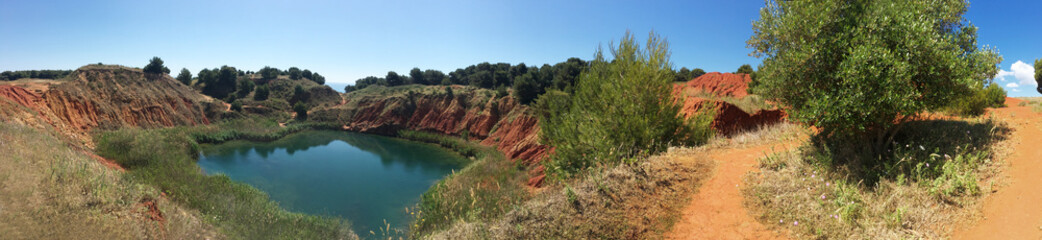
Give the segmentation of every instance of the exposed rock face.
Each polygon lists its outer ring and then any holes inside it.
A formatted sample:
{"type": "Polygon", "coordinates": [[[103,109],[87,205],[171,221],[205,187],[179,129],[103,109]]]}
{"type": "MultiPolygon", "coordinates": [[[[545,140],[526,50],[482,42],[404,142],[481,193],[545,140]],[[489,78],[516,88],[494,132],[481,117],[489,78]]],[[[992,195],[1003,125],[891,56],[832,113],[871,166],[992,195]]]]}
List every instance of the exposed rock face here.
{"type": "Polygon", "coordinates": [[[710,72],[684,83],[687,87],[701,90],[705,92],[720,96],[727,96],[741,98],[748,95],[748,84],[752,81],[750,76],[747,74],[736,74],[730,73],[710,72]]]}
{"type": "Polygon", "coordinates": [[[788,115],[781,109],[765,109],[750,113],[745,111],[729,102],[688,95],[688,91],[702,92],[714,96],[728,97],[736,99],[741,99],[748,96],[748,83],[752,81],[748,74],[737,74],[713,72],[701,76],[685,83],[675,85],[673,94],[683,98],[683,103],[681,111],[686,116],[690,116],[704,109],[711,109],[715,111],[716,115],[712,124],[717,133],[727,136],[743,131],[755,129],[760,126],[784,121],[788,115]]]}
{"type": "Polygon", "coordinates": [[[43,83],[31,83],[48,85],[39,93],[30,91],[20,86],[8,85],[0,85],[0,96],[31,110],[46,123],[53,126],[61,133],[83,141],[86,146],[92,146],[88,133],[95,129],[113,129],[127,126],[151,128],[156,127],[182,125],[209,124],[209,120],[203,110],[202,103],[208,101],[205,97],[166,75],[158,76],[147,76],[139,69],[116,66],[87,66],[77,70],[65,79],[43,83]]]}
{"type": "MultiPolygon", "coordinates": [[[[520,161],[529,166],[539,167],[540,163],[547,155],[548,147],[539,143],[539,133],[538,118],[532,115],[529,109],[510,97],[494,98],[491,90],[462,86],[452,86],[454,94],[450,95],[444,91],[442,86],[428,86],[408,89],[373,87],[378,89],[369,89],[346,94],[347,103],[341,106],[319,110],[309,114],[313,120],[342,122],[347,130],[388,135],[393,135],[404,129],[432,132],[467,137],[473,140],[480,140],[483,145],[494,146],[512,160],[520,161]]],[[[533,177],[539,177],[543,171],[533,171],[533,177]]],[[[537,180],[535,186],[542,182],[537,180]]]]}

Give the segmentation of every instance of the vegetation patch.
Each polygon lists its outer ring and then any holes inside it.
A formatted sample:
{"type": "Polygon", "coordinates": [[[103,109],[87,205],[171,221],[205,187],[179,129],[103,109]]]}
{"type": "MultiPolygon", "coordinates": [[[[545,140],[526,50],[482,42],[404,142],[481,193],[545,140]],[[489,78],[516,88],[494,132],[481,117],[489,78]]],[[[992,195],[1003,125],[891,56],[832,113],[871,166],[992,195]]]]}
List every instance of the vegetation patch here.
{"type": "Polygon", "coordinates": [[[491,147],[483,146],[476,142],[467,141],[461,138],[414,131],[401,131],[398,136],[407,139],[438,144],[458,152],[475,160],[462,170],[446,177],[437,183],[421,196],[418,206],[408,211],[416,217],[410,229],[413,237],[422,237],[437,231],[446,229],[459,222],[487,222],[500,217],[529,198],[529,194],[524,185],[527,176],[521,163],[508,160],[503,154],[491,147]]]}
{"type": "Polygon", "coordinates": [[[819,138],[798,150],[777,154],[761,159],[760,173],[747,175],[746,202],[764,222],[780,227],[792,229],[795,238],[863,238],[867,239],[942,238],[951,230],[940,227],[968,213],[964,209],[972,208],[991,187],[987,182],[997,173],[995,159],[1006,151],[1003,145],[1009,130],[1005,125],[990,119],[979,118],[959,121],[934,120],[914,121],[899,134],[886,160],[877,160],[869,151],[857,150],[858,145],[847,142],[826,142],[819,138]]]}
{"type": "Polygon", "coordinates": [[[666,153],[645,159],[636,164],[620,164],[592,169],[583,177],[546,187],[530,200],[518,205],[500,218],[480,221],[454,222],[450,229],[425,237],[431,239],[659,239],[680,217],[681,210],[704,179],[698,176],[707,176],[712,168],[711,162],[700,158],[701,149],[673,149],[666,153]],[[690,158],[690,162],[679,161],[682,158],[690,158]]]}

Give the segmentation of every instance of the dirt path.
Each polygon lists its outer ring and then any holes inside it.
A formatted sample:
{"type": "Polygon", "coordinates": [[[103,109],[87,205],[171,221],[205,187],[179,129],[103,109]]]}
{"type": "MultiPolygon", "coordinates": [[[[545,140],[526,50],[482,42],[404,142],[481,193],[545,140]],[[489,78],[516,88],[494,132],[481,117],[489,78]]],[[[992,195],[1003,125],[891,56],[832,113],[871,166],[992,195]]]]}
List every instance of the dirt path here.
{"type": "Polygon", "coordinates": [[[1042,176],[1038,175],[1042,172],[1042,114],[1033,112],[1030,107],[1017,106],[1020,100],[1007,98],[1006,104],[1010,107],[995,109],[993,113],[996,117],[1009,119],[1014,129],[1012,138],[1019,140],[1013,153],[1006,159],[1010,167],[1006,174],[1009,178],[1009,185],[1001,187],[992,195],[985,200],[983,208],[983,219],[957,229],[952,235],[953,239],[1042,239],[1042,176]]]}
{"type": "Polygon", "coordinates": [[[789,144],[759,145],[740,148],[716,150],[710,152],[710,158],[717,162],[717,166],[709,180],[705,183],[693,197],[690,203],[683,209],[682,218],[665,237],[668,239],[786,239],[783,233],[774,232],[758,222],[743,205],[743,197],[740,192],[742,178],[747,173],[756,169],[758,159],[771,152],[782,151],[789,144]]]}

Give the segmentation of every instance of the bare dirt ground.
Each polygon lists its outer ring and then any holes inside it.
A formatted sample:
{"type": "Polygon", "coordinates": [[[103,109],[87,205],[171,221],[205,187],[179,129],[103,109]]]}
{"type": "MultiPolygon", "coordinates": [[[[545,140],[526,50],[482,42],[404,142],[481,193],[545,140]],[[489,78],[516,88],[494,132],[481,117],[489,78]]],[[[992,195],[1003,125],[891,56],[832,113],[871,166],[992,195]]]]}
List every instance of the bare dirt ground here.
{"type": "Polygon", "coordinates": [[[758,159],[772,152],[784,151],[788,148],[797,146],[798,141],[786,143],[776,143],[760,144],[715,150],[709,153],[709,157],[716,162],[716,168],[709,179],[692,198],[691,202],[684,208],[681,220],[674,225],[673,230],[665,235],[667,239],[787,239],[785,233],[772,230],[757,221],[743,204],[743,197],[740,191],[743,176],[756,169],[758,159]]]}
{"type": "Polygon", "coordinates": [[[968,223],[963,227],[958,228],[952,235],[952,239],[1042,239],[1042,179],[1039,175],[1042,171],[1042,114],[1033,112],[1030,106],[1017,106],[1022,100],[1007,98],[1007,108],[994,109],[992,113],[995,117],[1008,119],[1014,129],[1013,138],[1019,140],[1012,154],[1007,160],[1009,167],[1006,174],[1009,178],[1007,186],[999,187],[997,191],[985,200],[982,212],[983,219],[968,223]]]}

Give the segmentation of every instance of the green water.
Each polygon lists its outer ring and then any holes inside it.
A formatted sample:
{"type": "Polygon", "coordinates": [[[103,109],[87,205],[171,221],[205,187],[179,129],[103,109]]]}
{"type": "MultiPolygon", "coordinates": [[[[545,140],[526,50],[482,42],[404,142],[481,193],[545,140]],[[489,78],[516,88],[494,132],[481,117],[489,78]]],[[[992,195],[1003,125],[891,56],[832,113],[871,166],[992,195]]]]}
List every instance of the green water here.
{"type": "Polygon", "coordinates": [[[319,215],[339,217],[351,221],[353,229],[361,236],[369,235],[370,231],[380,233],[385,221],[394,228],[406,230],[411,218],[404,208],[412,208],[418,202],[420,195],[436,182],[454,170],[459,171],[463,160],[459,155],[435,146],[386,137],[339,131],[307,131],[288,136],[275,142],[263,143],[237,141],[216,145],[204,146],[198,164],[209,174],[224,174],[236,181],[244,182],[267,193],[284,208],[293,211],[319,215]]]}

